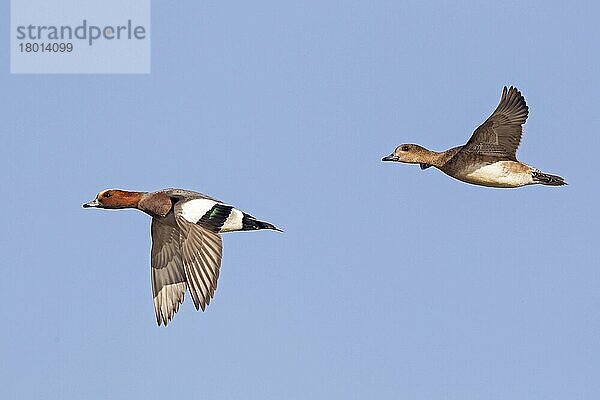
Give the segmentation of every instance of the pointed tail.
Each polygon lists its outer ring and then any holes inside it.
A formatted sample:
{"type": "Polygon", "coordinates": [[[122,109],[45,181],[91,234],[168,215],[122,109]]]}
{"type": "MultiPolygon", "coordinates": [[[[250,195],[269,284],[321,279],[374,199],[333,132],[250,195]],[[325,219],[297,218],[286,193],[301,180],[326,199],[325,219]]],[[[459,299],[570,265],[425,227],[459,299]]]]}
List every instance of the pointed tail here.
{"type": "Polygon", "coordinates": [[[540,184],[554,186],[558,186],[567,185],[567,184],[562,177],[555,175],[549,174],[536,170],[531,173],[532,175],[533,181],[540,184]]]}
{"type": "Polygon", "coordinates": [[[258,220],[254,217],[248,214],[243,213],[242,224],[242,230],[252,230],[269,229],[281,232],[283,232],[282,230],[276,227],[270,223],[258,220]]]}

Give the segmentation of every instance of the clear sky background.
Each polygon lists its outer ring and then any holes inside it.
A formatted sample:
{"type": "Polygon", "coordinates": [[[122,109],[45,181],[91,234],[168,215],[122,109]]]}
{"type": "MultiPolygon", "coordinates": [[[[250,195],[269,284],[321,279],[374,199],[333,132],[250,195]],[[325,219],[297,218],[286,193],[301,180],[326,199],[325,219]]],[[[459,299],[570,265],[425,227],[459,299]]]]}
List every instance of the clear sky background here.
{"type": "Polygon", "coordinates": [[[197,1],[153,2],[151,75],[9,75],[8,2],[2,2],[0,157],[2,278],[0,282],[0,397],[4,399],[191,399],[600,399],[599,149],[600,59],[597,2],[504,1],[491,4],[482,2],[308,1],[297,2],[197,1]],[[285,234],[270,231],[226,234],[219,288],[206,313],[197,313],[188,297],[168,328],[156,327],[151,295],[149,266],[150,218],[136,211],[83,210],[80,205],[108,187],[150,191],[172,186],[208,193],[285,229],[285,234]],[[544,171],[564,175],[570,186],[493,189],[466,185],[434,170],[379,161],[402,142],[414,142],[439,151],[463,143],[497,105],[503,85],[513,84],[524,93],[531,111],[518,157],[544,171]]]}

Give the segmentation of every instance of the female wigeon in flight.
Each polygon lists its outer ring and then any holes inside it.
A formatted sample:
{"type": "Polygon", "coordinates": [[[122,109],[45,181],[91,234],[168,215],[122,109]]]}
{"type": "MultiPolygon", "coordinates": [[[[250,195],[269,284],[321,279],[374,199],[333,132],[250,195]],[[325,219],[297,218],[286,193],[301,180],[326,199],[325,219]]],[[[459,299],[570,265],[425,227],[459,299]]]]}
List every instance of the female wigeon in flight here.
{"type": "Polygon", "coordinates": [[[124,209],[129,208],[139,209],[152,217],[151,232],[152,241],[151,256],[152,286],[157,323],[167,325],[183,301],[185,291],[188,286],[196,309],[200,308],[204,311],[214,294],[217,284],[222,255],[222,245],[221,232],[256,230],[265,229],[280,230],[273,225],[259,220],[231,206],[203,194],[181,189],[166,189],[155,192],[133,192],[116,189],[108,189],[99,193],[94,200],[83,205],[84,208],[124,209]]]}
{"type": "Polygon", "coordinates": [[[475,130],[468,142],[463,146],[458,146],[443,152],[434,152],[415,144],[403,144],[397,147],[391,155],[384,157],[381,161],[390,161],[420,164],[422,170],[434,166],[450,176],[465,182],[478,185],[503,188],[511,188],[534,184],[559,186],[567,184],[562,177],[545,173],[535,168],[520,162],[516,158],[516,152],[522,138],[522,127],[528,116],[528,108],[524,98],[518,90],[511,86],[509,90],[504,87],[499,105],[489,118],[475,130]]]}

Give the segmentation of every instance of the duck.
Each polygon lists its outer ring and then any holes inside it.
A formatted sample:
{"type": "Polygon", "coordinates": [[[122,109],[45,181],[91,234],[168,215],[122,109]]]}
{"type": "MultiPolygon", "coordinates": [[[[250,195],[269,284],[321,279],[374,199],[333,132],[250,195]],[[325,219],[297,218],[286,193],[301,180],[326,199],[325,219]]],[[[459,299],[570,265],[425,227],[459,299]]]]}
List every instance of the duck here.
{"type": "Polygon", "coordinates": [[[499,188],[513,188],[537,184],[553,186],[561,186],[567,184],[561,176],[545,173],[536,168],[517,160],[516,155],[523,133],[523,125],[527,120],[529,109],[521,92],[515,87],[508,88],[504,86],[499,104],[490,117],[477,128],[465,145],[454,147],[448,150],[440,152],[432,151],[416,144],[402,144],[396,147],[393,153],[381,159],[385,161],[418,164],[422,170],[433,166],[448,175],[458,180],[471,184],[499,188]]]}
{"type": "Polygon", "coordinates": [[[196,310],[205,309],[213,297],[217,286],[222,257],[222,242],[221,233],[238,231],[269,230],[282,231],[272,224],[258,219],[230,205],[204,194],[188,190],[171,188],[152,192],[129,191],[118,189],[107,189],[98,193],[94,200],[84,204],[83,208],[120,209],[137,209],[151,216],[151,277],[153,298],[157,324],[167,326],[183,301],[185,292],[188,288],[196,310]]]}

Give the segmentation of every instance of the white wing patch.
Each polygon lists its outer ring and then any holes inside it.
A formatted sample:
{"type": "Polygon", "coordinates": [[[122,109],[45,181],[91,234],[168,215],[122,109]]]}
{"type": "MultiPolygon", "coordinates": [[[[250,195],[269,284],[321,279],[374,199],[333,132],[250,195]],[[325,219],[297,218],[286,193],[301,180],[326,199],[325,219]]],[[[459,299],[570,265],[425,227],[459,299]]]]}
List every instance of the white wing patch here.
{"type": "Polygon", "coordinates": [[[242,229],[242,225],[243,213],[239,210],[232,208],[231,212],[227,219],[223,225],[220,231],[223,232],[237,231],[242,229]]]}
{"type": "Polygon", "coordinates": [[[186,202],[181,205],[181,214],[183,218],[189,222],[193,223],[197,223],[203,215],[213,207],[217,202],[207,199],[194,199],[186,202]]]}

